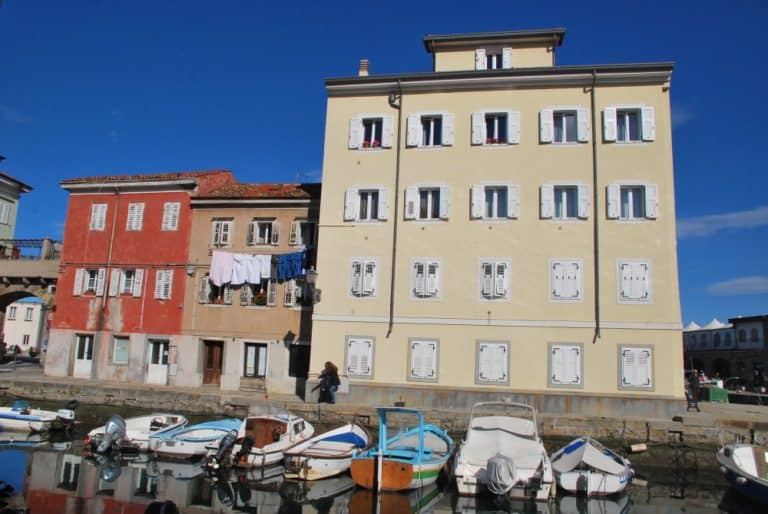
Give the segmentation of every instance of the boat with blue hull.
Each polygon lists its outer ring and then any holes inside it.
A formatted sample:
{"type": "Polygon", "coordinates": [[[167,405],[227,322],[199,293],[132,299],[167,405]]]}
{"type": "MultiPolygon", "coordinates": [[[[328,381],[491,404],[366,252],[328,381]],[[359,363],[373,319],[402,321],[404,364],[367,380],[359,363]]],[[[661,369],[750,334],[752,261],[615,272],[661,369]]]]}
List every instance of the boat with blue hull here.
{"type": "Polygon", "coordinates": [[[284,463],[286,470],[286,478],[312,481],[331,477],[343,473],[349,469],[352,458],[371,446],[372,440],[369,432],[362,426],[356,423],[349,423],[314,437],[301,444],[289,449],[284,452],[284,463]]]}
{"type": "Polygon", "coordinates": [[[225,418],[192,425],[182,426],[172,430],[149,435],[149,450],[154,452],[157,457],[171,459],[190,459],[203,456],[208,452],[208,446],[216,444],[230,432],[238,432],[244,420],[233,418],[225,418]]]}
{"type": "Polygon", "coordinates": [[[726,479],[734,489],[743,495],[768,507],[768,448],[761,446],[745,444],[729,444],[720,449],[717,454],[717,460],[726,479]]]}
{"type": "Polygon", "coordinates": [[[23,431],[37,433],[51,430],[68,428],[74,422],[75,418],[74,410],[69,408],[50,411],[31,407],[29,401],[25,400],[17,400],[9,407],[0,407],[0,431],[23,431]]]}

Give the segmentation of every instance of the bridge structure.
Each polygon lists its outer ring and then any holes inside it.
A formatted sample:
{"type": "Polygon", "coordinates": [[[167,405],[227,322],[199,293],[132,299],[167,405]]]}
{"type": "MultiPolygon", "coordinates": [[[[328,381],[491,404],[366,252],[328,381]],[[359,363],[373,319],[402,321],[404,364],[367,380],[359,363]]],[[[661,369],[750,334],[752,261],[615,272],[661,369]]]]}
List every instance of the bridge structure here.
{"type": "Polygon", "coordinates": [[[61,249],[61,242],[48,238],[41,239],[0,239],[0,311],[4,312],[9,304],[24,297],[36,296],[44,300],[49,308],[53,307],[60,261],[61,249]]]}

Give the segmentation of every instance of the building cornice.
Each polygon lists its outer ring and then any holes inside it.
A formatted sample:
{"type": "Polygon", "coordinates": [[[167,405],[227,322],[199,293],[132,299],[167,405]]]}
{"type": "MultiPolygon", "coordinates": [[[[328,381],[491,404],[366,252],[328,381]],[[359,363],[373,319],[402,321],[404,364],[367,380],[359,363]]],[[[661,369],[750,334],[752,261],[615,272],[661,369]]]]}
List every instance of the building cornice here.
{"type": "Polygon", "coordinates": [[[489,45],[497,45],[506,43],[514,45],[535,43],[542,44],[551,44],[558,46],[562,44],[565,33],[565,28],[553,28],[551,29],[541,29],[509,31],[438,35],[427,34],[423,38],[425,49],[430,53],[443,50],[477,47],[489,45]]]}
{"type": "Polygon", "coordinates": [[[106,183],[90,183],[68,184],[61,184],[61,188],[72,193],[106,193],[114,191],[127,192],[155,191],[162,190],[193,190],[197,184],[196,178],[184,179],[156,181],[142,181],[106,183]]]}
{"type": "Polygon", "coordinates": [[[235,206],[249,205],[266,206],[304,206],[312,204],[319,204],[319,199],[303,199],[299,198],[275,199],[239,198],[229,199],[225,198],[217,199],[196,199],[192,198],[191,203],[192,207],[215,207],[232,205],[235,206]]]}

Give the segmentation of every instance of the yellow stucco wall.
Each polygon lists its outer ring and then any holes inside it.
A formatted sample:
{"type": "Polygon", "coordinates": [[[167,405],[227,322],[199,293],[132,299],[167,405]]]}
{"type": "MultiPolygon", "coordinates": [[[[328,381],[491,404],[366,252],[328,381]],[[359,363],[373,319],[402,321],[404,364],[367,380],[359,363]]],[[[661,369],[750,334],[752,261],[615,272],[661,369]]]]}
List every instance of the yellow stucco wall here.
{"type": "MultiPolygon", "coordinates": [[[[469,49],[446,50],[439,51],[434,54],[434,71],[438,72],[453,71],[466,71],[475,69],[475,48],[467,48],[469,49]]],[[[539,67],[548,67],[553,65],[553,53],[551,47],[543,47],[539,45],[531,45],[529,46],[517,45],[512,47],[512,68],[539,67]]],[[[501,47],[510,45],[498,45],[493,48],[501,49],[501,47]]]]}

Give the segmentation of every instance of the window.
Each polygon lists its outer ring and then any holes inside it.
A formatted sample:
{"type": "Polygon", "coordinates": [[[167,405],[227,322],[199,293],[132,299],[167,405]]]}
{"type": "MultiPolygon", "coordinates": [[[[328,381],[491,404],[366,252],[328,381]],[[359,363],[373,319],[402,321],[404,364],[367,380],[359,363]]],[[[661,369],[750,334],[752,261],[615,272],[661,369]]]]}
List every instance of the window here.
{"type": "Polygon", "coordinates": [[[289,346],[289,367],[288,372],[289,376],[293,377],[308,378],[311,345],[300,341],[289,346]]]}
{"type": "Polygon", "coordinates": [[[730,347],[732,343],[732,340],[731,333],[726,331],[724,341],[724,346],[729,347],[730,347]]]}
{"type": "Polygon", "coordinates": [[[409,361],[410,363],[408,379],[414,381],[425,381],[436,382],[438,378],[437,366],[438,352],[438,341],[429,339],[411,339],[409,343],[409,361]]]}
{"type": "Polygon", "coordinates": [[[493,259],[481,259],[480,266],[480,298],[487,300],[494,300],[505,299],[509,297],[510,267],[509,261],[493,259]]]}
{"type": "Polygon", "coordinates": [[[348,148],[353,149],[391,148],[393,139],[393,117],[386,115],[360,115],[350,119],[349,141],[348,148]]]}
{"type": "Polygon", "coordinates": [[[406,143],[407,147],[422,147],[427,148],[432,147],[449,146],[453,144],[454,134],[454,118],[452,113],[420,113],[409,115],[407,120],[406,143]]]}
{"type": "MultiPolygon", "coordinates": [[[[234,292],[232,285],[228,283],[217,286],[210,282],[209,275],[205,274],[200,281],[198,291],[199,299],[199,303],[206,303],[231,305],[233,300],[234,292]]],[[[241,305],[242,303],[242,296],[243,292],[249,292],[250,288],[246,283],[241,288],[241,305]]]]}
{"type": "Polygon", "coordinates": [[[63,454],[60,482],[58,484],[58,488],[74,491],[77,489],[79,481],[79,474],[82,458],[78,456],[63,454]]]}
{"type": "Polygon", "coordinates": [[[713,340],[714,346],[715,348],[719,348],[721,344],[721,337],[720,333],[715,333],[714,336],[713,340]]]}
{"type": "Polygon", "coordinates": [[[572,107],[574,108],[545,108],[540,111],[540,143],[566,144],[580,142],[587,142],[589,138],[589,125],[587,109],[572,107]]]}
{"type": "Polygon", "coordinates": [[[122,365],[128,364],[129,361],[130,341],[128,336],[113,336],[113,345],[112,360],[113,364],[122,365]]]}
{"type": "Polygon", "coordinates": [[[171,298],[173,275],[173,270],[156,270],[156,279],[154,297],[155,299],[166,300],[172,299],[171,298]]]}
{"type": "Polygon", "coordinates": [[[440,269],[439,261],[427,258],[422,258],[412,260],[412,272],[411,276],[412,296],[418,298],[432,298],[439,296],[439,267],[440,269]]]}
{"type": "Polygon", "coordinates": [[[168,365],[169,361],[169,341],[165,340],[149,340],[150,350],[150,364],[155,365],[168,365]]]}
{"type": "Polygon", "coordinates": [[[76,296],[83,294],[95,294],[101,297],[104,293],[104,285],[106,273],[106,268],[92,269],[76,269],[74,282],[73,295],[76,296]]]}
{"type": "Polygon", "coordinates": [[[266,376],[267,362],[267,344],[259,343],[245,343],[244,369],[243,376],[249,378],[263,378],[266,376]]]}
{"type": "Polygon", "coordinates": [[[652,374],[652,347],[629,347],[623,346],[619,348],[620,362],[620,388],[631,389],[653,389],[652,374]]]}
{"type": "MultiPolygon", "coordinates": [[[[759,341],[758,329],[756,328],[751,328],[750,333],[750,341],[755,343],[759,341]]],[[[30,309],[28,309],[29,313],[30,309]]]]}
{"type": "Polygon", "coordinates": [[[472,130],[471,141],[473,145],[499,145],[518,144],[520,141],[520,113],[517,111],[498,110],[500,111],[482,111],[472,113],[472,130]]]}
{"type": "Polygon", "coordinates": [[[128,208],[128,213],[126,221],[126,231],[140,231],[142,227],[143,219],[144,203],[129,203],[128,208]]]}
{"type": "Polygon", "coordinates": [[[512,67],[512,48],[482,48],[475,50],[475,70],[482,70],[508,69],[512,67]]]}
{"type": "Polygon", "coordinates": [[[476,382],[480,384],[509,384],[508,368],[509,364],[509,343],[505,342],[492,342],[482,341],[477,343],[476,366],[476,382]]]}
{"type": "Polygon", "coordinates": [[[377,261],[373,258],[356,258],[351,261],[350,291],[353,296],[360,297],[371,297],[375,296],[377,287],[377,261]]]}
{"type": "Polygon", "coordinates": [[[84,288],[86,293],[90,292],[95,293],[98,282],[98,270],[85,270],[85,286],[84,288]]]}
{"type": "Polygon", "coordinates": [[[746,343],[747,341],[746,330],[744,329],[739,329],[738,332],[738,342],[742,343],[746,343]]]}
{"type": "Polygon", "coordinates": [[[388,189],[382,186],[373,186],[369,187],[355,187],[347,189],[345,193],[344,221],[377,221],[386,220],[388,216],[388,189]]]}
{"type": "Polygon", "coordinates": [[[17,307],[15,306],[10,306],[9,308],[8,319],[10,320],[14,320],[16,319],[17,307]]]}
{"type": "Polygon", "coordinates": [[[485,114],[486,138],[485,144],[505,144],[508,142],[507,135],[507,114],[485,114]]]}
{"type": "Polygon", "coordinates": [[[30,339],[30,335],[28,334],[24,334],[22,337],[22,345],[24,346],[28,346],[29,344],[30,339]]]}
{"type": "Polygon", "coordinates": [[[93,357],[93,335],[87,334],[76,334],[76,360],[84,360],[91,361],[93,357]]]}
{"type": "Polygon", "coordinates": [[[471,217],[475,219],[481,219],[494,220],[512,218],[517,218],[519,215],[519,189],[517,185],[509,184],[504,185],[473,185],[471,191],[471,217]]]}
{"type": "Polygon", "coordinates": [[[133,294],[135,281],[136,277],[136,269],[124,269],[121,274],[120,293],[123,294],[133,294]]]}
{"type": "Polygon", "coordinates": [[[178,228],[178,224],[180,212],[180,202],[165,202],[164,205],[161,229],[163,231],[176,231],[178,228]]]}
{"type": "Polygon", "coordinates": [[[247,237],[247,245],[277,245],[279,242],[279,222],[275,219],[269,218],[271,219],[254,219],[249,225],[247,237]]]}
{"type": "Polygon", "coordinates": [[[109,296],[127,295],[131,295],[135,297],[140,297],[142,288],[144,269],[112,269],[110,277],[109,292],[109,296]]]}
{"type": "Polygon", "coordinates": [[[583,299],[582,290],[582,264],[580,260],[552,260],[551,265],[550,288],[552,301],[580,301],[583,299]]]}
{"type": "Polygon", "coordinates": [[[0,224],[6,224],[6,225],[10,223],[10,213],[12,204],[4,200],[0,200],[0,224]]]}
{"type": "Polygon", "coordinates": [[[289,237],[289,245],[312,247],[316,245],[317,230],[317,226],[316,222],[305,220],[297,220],[292,222],[289,237]]]}
{"type": "Polygon", "coordinates": [[[550,376],[550,386],[582,386],[582,356],[583,350],[582,345],[576,344],[551,344],[549,348],[550,352],[549,360],[550,376]]]}
{"type": "MultiPolygon", "coordinates": [[[[264,279],[260,284],[243,284],[240,288],[240,305],[247,306],[266,306],[275,304],[277,282],[273,280],[268,280],[264,279]]],[[[231,298],[234,292],[231,287],[227,288],[226,285],[218,288],[212,285],[206,276],[201,283],[201,296],[200,303],[223,303],[232,302],[231,298]]]]}
{"type": "Polygon", "coordinates": [[[612,219],[631,220],[653,219],[657,218],[658,204],[657,186],[649,184],[630,185],[614,184],[607,185],[607,206],[608,218],[612,219]]]}
{"type": "Polygon", "coordinates": [[[361,378],[373,378],[372,370],[373,362],[373,348],[374,342],[373,338],[367,337],[347,337],[346,342],[346,357],[345,359],[347,375],[361,378]]]}
{"type": "Polygon", "coordinates": [[[421,118],[422,132],[422,145],[427,147],[438,146],[442,144],[442,116],[425,116],[421,118]]]}
{"type": "Polygon", "coordinates": [[[655,137],[655,116],[653,107],[637,106],[625,107],[614,106],[605,108],[603,114],[603,134],[605,142],[633,143],[645,141],[653,141],[655,137]]]}
{"type": "Polygon", "coordinates": [[[541,186],[540,193],[540,215],[541,219],[571,220],[580,218],[584,219],[589,217],[589,189],[587,185],[554,185],[546,184],[541,186]]]}
{"type": "Polygon", "coordinates": [[[650,265],[646,262],[635,262],[619,261],[619,301],[622,303],[646,303],[650,301],[650,265]]]}
{"type": "Polygon", "coordinates": [[[27,321],[32,321],[33,319],[34,308],[28,306],[25,310],[25,316],[24,320],[27,321]]]}
{"type": "Polygon", "coordinates": [[[90,230],[95,230],[102,231],[105,229],[105,225],[107,210],[107,204],[92,204],[91,212],[90,225],[90,230]]]}
{"type": "Polygon", "coordinates": [[[296,296],[297,291],[296,286],[296,279],[292,279],[284,282],[284,305],[288,307],[292,307],[296,305],[296,296]]]}
{"type": "Polygon", "coordinates": [[[217,247],[228,246],[231,244],[231,239],[233,220],[229,219],[222,220],[213,220],[212,225],[212,244],[217,247]]]}
{"type": "Polygon", "coordinates": [[[431,220],[446,219],[448,218],[450,206],[450,199],[448,187],[407,187],[405,197],[405,219],[431,220]]]}

